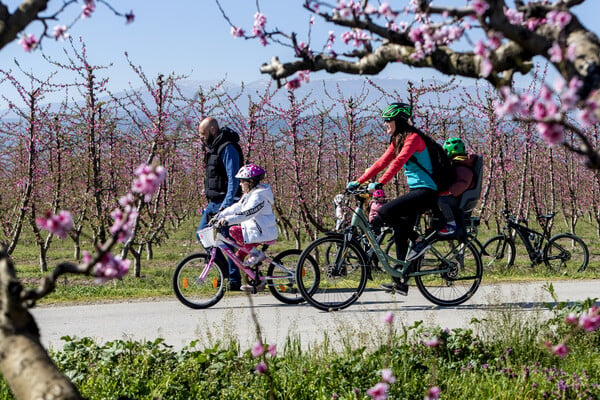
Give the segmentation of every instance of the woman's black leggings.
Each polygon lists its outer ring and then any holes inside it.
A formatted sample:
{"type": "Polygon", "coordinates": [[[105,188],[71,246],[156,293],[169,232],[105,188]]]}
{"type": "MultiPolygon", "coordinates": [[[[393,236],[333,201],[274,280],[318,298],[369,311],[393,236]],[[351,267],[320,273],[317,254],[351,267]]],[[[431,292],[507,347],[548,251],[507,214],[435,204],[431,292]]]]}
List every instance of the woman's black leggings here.
{"type": "Polygon", "coordinates": [[[438,192],[428,188],[417,188],[408,190],[409,192],[383,205],[379,210],[378,215],[374,220],[374,225],[382,222],[394,228],[394,237],[396,245],[396,255],[398,259],[404,260],[408,249],[408,239],[414,242],[419,236],[413,229],[419,215],[428,210],[437,210],[438,192]]]}

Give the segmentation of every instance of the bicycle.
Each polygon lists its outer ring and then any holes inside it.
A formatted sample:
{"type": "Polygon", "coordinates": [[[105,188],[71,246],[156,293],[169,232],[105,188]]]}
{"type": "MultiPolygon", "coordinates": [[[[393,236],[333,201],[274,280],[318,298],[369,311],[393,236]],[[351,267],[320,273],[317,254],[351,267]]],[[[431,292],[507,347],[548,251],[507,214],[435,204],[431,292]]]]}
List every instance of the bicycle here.
{"type": "MultiPolygon", "coordinates": [[[[343,309],[351,305],[360,297],[366,286],[367,280],[371,273],[371,263],[368,262],[366,252],[357,239],[364,234],[384,270],[395,280],[406,281],[410,278],[414,278],[418,288],[425,298],[437,305],[449,306],[462,304],[474,295],[482,279],[482,266],[479,254],[468,238],[464,241],[439,239],[435,230],[427,233],[426,238],[431,242],[431,248],[415,261],[399,260],[385,253],[378,243],[363,211],[363,206],[368,196],[367,190],[362,187],[355,190],[346,190],[345,196],[354,197],[357,203],[354,209],[348,208],[352,213],[351,223],[341,232],[333,232],[310,243],[301,253],[296,270],[296,281],[299,291],[308,303],[321,310],[334,311],[343,309]]],[[[411,251],[412,243],[407,253],[411,251]]]]}
{"type": "MultiPolygon", "coordinates": [[[[239,269],[248,276],[248,283],[254,287],[254,292],[264,282],[273,296],[283,303],[288,304],[298,304],[304,301],[297,288],[295,281],[295,269],[301,250],[297,249],[286,250],[271,258],[267,255],[263,262],[268,264],[267,275],[263,276],[259,269],[260,264],[253,266],[245,266],[242,260],[235,255],[234,251],[241,248],[237,243],[225,236],[215,226],[208,226],[197,233],[207,253],[194,253],[183,259],[176,267],[172,279],[173,289],[177,299],[187,306],[194,309],[201,309],[210,307],[218,303],[224,297],[226,279],[228,267],[224,264],[222,259],[215,257],[220,249],[227,258],[232,260],[239,269]]],[[[262,252],[266,251],[275,241],[263,243],[262,252]]]]}
{"type": "Polygon", "coordinates": [[[514,265],[516,254],[515,234],[519,237],[525,246],[532,267],[539,264],[543,263],[548,267],[556,271],[571,272],[580,272],[585,270],[589,261],[589,251],[584,241],[576,235],[568,233],[560,233],[550,237],[550,221],[554,218],[555,212],[538,216],[538,222],[544,231],[539,232],[527,226],[527,219],[518,219],[505,209],[501,212],[505,222],[502,234],[492,237],[484,243],[481,255],[486,267],[509,268],[514,265]]]}

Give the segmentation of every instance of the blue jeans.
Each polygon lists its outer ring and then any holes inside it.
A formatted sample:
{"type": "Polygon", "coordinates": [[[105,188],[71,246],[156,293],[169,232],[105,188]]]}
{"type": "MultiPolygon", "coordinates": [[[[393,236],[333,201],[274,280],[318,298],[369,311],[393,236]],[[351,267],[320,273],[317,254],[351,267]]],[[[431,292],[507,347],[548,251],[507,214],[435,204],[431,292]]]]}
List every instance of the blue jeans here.
{"type": "MultiPolygon", "coordinates": [[[[207,226],[209,221],[218,213],[221,203],[210,202],[203,211],[201,220],[198,226],[197,231],[207,226]]],[[[229,259],[227,259],[229,284],[231,286],[241,286],[241,275],[239,270],[237,266],[229,259]]],[[[218,251],[216,257],[220,259],[225,264],[225,258],[222,252],[218,251]]]]}

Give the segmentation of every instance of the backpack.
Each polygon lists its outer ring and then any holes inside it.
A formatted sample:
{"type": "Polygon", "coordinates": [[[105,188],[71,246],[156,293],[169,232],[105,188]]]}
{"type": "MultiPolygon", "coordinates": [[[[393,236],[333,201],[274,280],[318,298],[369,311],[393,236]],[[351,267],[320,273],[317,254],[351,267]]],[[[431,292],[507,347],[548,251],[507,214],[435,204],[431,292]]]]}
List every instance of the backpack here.
{"type": "Polygon", "coordinates": [[[430,157],[432,166],[432,173],[422,166],[413,155],[409,160],[413,162],[429,175],[438,187],[438,192],[446,192],[456,179],[455,169],[449,156],[440,144],[420,130],[415,129],[415,131],[424,141],[430,157]]]}

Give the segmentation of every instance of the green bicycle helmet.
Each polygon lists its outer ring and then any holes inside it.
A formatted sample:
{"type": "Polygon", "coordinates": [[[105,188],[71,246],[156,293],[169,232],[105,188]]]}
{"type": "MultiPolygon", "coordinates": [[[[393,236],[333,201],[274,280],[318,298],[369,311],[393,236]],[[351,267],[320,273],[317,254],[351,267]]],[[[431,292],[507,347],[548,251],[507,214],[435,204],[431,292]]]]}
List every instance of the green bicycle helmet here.
{"type": "Polygon", "coordinates": [[[404,103],[395,102],[387,106],[382,112],[381,116],[384,120],[389,121],[400,119],[407,121],[412,115],[412,106],[408,104],[404,103]]]}
{"type": "Polygon", "coordinates": [[[443,147],[444,149],[450,157],[453,157],[462,155],[466,155],[466,148],[464,142],[459,138],[448,138],[444,143],[443,147]]]}

